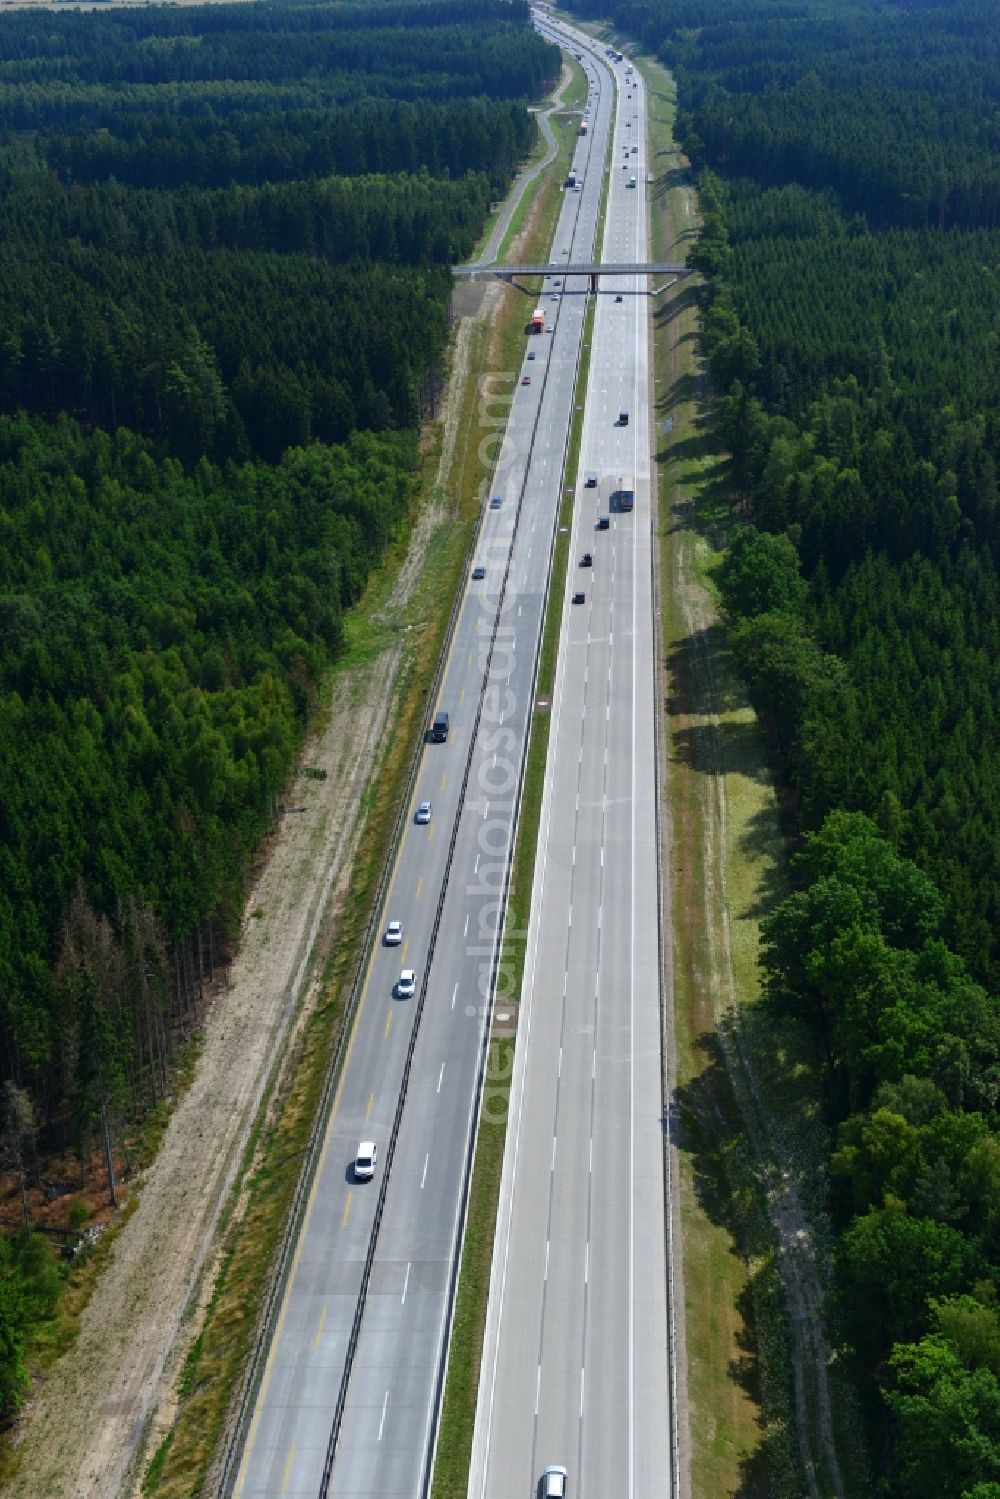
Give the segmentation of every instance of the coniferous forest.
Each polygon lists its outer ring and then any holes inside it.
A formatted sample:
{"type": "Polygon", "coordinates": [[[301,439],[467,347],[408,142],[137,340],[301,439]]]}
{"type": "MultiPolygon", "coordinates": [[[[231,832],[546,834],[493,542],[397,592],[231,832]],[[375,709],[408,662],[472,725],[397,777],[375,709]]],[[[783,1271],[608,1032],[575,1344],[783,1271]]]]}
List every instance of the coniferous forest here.
{"type": "MultiPolygon", "coordinates": [[[[236,932],[250,863],[288,776],[325,672],[341,650],[343,618],[412,506],[420,426],[441,387],[452,263],[467,256],[537,133],[525,105],[559,74],[559,54],[531,29],[523,0],[402,0],[374,7],[343,3],[5,14],[0,20],[0,1057],[6,1166],[31,1164],[37,1150],[86,1149],[106,1117],[121,1127],[163,1095],[176,1042],[197,1020],[199,992],[236,932]]],[[[51,1265],[30,1235],[0,1248],[0,1418],[14,1411],[24,1391],[24,1331],[53,1301],[51,1265]]]]}
{"type": "Polygon", "coordinates": [[[765,922],[762,958],[768,1002],[806,1021],[826,1062],[831,1212],[837,1231],[829,1320],[833,1343],[853,1364],[865,1402],[877,1491],[917,1499],[985,1499],[1000,1492],[1000,506],[1000,11],[987,0],[628,0],[611,8],[616,24],[655,51],[678,79],[678,137],[700,179],[703,229],[692,260],[706,273],[703,322],[717,433],[728,452],[731,502],[742,519],[719,577],[732,643],[766,730],[798,835],[793,894],[765,922]]]}

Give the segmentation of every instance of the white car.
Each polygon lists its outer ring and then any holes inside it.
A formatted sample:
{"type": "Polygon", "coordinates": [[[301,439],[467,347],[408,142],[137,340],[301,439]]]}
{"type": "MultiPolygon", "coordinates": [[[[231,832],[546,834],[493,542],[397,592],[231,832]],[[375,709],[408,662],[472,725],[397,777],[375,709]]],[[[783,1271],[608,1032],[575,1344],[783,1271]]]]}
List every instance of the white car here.
{"type": "Polygon", "coordinates": [[[540,1499],[564,1499],[567,1492],[566,1482],[568,1477],[566,1468],[558,1465],[550,1465],[543,1471],[540,1487],[540,1499]]]}
{"type": "Polygon", "coordinates": [[[408,969],[402,969],[396,988],[397,997],[401,999],[412,998],[415,992],[415,971],[408,969]]]}
{"type": "Polygon", "coordinates": [[[374,1141],[362,1141],[359,1145],[354,1165],[354,1174],[355,1180],[364,1181],[372,1179],[377,1161],[377,1147],[374,1141]]]}
{"type": "Polygon", "coordinates": [[[403,923],[397,920],[390,920],[387,925],[384,936],[384,942],[386,946],[400,945],[403,935],[403,923]]]}
{"type": "Polygon", "coordinates": [[[424,825],[430,823],[432,815],[432,805],[430,801],[421,801],[418,806],[415,816],[415,820],[417,824],[424,825]]]}

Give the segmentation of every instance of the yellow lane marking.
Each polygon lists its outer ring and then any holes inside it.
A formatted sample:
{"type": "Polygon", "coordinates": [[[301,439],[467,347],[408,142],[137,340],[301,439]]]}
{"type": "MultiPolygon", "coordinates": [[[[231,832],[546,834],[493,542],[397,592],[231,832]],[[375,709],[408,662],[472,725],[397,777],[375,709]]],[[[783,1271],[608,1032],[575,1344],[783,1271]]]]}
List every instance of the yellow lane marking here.
{"type": "Polygon", "coordinates": [[[313,1345],[314,1349],[319,1348],[327,1314],[327,1305],[324,1303],[321,1311],[313,1341],[313,1345]]]}
{"type": "MultiPolygon", "coordinates": [[[[370,1116],[374,1101],[375,1094],[371,1091],[369,1098],[365,1117],[366,1123],[370,1116]]],[[[388,1025],[387,1029],[386,1033],[388,1033],[388,1025]]],[[[390,1013],[390,1020],[391,1018],[391,1011],[390,1013]]]]}
{"type": "Polygon", "coordinates": [[[283,1473],[280,1492],[283,1494],[286,1493],[293,1463],[296,1451],[296,1443],[293,1441],[290,1446],[283,1473]]]}
{"type": "Polygon", "coordinates": [[[383,1037],[387,1039],[390,1033],[392,1024],[392,1019],[393,1017],[391,1009],[387,1015],[386,1025],[383,1037]]]}
{"type": "Polygon", "coordinates": [[[417,882],[415,894],[415,899],[419,899],[423,886],[423,877],[419,877],[417,882]]]}
{"type": "Polygon", "coordinates": [[[409,942],[407,938],[404,942],[401,954],[402,964],[404,967],[407,954],[409,942]]]}
{"type": "Polygon", "coordinates": [[[440,789],[443,791],[445,787],[447,778],[445,773],[443,773],[440,780],[440,789]]]}
{"type": "Polygon", "coordinates": [[[346,1226],[350,1210],[352,1197],[352,1191],[349,1189],[347,1196],[344,1212],[342,1218],[342,1226],[346,1226]]]}

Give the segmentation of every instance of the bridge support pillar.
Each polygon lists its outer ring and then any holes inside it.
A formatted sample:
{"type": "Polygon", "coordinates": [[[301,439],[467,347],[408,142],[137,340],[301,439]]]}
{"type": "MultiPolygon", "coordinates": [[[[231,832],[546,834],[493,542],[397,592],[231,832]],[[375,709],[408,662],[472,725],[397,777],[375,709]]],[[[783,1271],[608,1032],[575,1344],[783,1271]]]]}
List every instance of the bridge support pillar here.
{"type": "Polygon", "coordinates": [[[590,294],[596,296],[598,289],[598,274],[593,272],[590,275],[590,294]]]}

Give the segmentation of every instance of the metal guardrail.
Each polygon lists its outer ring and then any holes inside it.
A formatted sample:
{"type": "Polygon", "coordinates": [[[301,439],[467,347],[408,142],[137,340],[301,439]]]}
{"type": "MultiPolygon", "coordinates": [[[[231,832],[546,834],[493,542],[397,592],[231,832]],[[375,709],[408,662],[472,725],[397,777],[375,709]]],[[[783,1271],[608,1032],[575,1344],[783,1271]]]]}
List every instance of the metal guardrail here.
{"type": "MultiPolygon", "coordinates": [[[[269,1286],[239,1404],[238,1415],[232,1427],[217,1488],[218,1499],[228,1499],[234,1489],[238,1467],[263,1373],[263,1356],[270,1345],[301,1225],[305,1206],[314,1177],[344,1059],[353,1029],[387,890],[423,752],[426,729],[426,714],[421,714],[419,738],[414,740],[405,784],[390,843],[390,851],[375,891],[361,947],[362,954],[345,1011],[345,1020],[326,1079],[293,1200],[274,1275],[269,1286]]],[[[441,654],[427,698],[434,702],[439,691],[465,589],[455,594],[441,654]]],[[[466,556],[465,573],[477,549],[484,515],[482,511],[466,556]]]]}
{"type": "MultiPolygon", "coordinates": [[[[532,454],[537,436],[545,390],[549,377],[550,367],[547,362],[542,382],[541,396],[536,406],[525,468],[518,496],[515,522],[491,631],[489,652],[484,666],[483,681],[473,727],[436,911],[430,937],[424,975],[404,1066],[397,1106],[391,1131],[364,1269],[346,1354],[344,1371],[333,1418],[320,1489],[320,1499],[327,1499],[345,1408],[349,1383],[360,1334],[377,1244],[378,1236],[391,1177],[391,1169],[408,1088],[410,1073],[429,982],[432,963],[449,883],[469,779],[471,775],[478,741],[484,696],[487,686],[511,570],[515,545],[522,514],[532,454]]],[[[463,1226],[471,1179],[474,1149],[467,1150],[461,1193],[463,1226]]],[[[460,1261],[461,1234],[453,1254],[449,1283],[449,1324],[456,1280],[456,1269],[460,1261]]],[[[480,1091],[491,1026],[487,1023],[484,1027],[484,1043],[481,1049],[477,1087],[480,1091]]],[[[496,952],[495,948],[487,1003],[490,1020],[495,996],[496,952]]],[[[439,1366],[434,1406],[435,1419],[439,1413],[443,1383],[439,1366]]],[[[513,820],[504,883],[504,898],[509,887],[510,861],[514,835],[513,820]]],[[[532,700],[542,636],[540,630],[536,650],[536,659],[532,675],[532,700]]],[[[527,736],[526,732],[518,785],[518,803],[523,779],[527,736]]],[[[550,551],[549,572],[558,528],[558,503],[550,551]]],[[[573,233],[576,237],[581,205],[577,203],[573,233]]],[[[498,453],[491,469],[491,486],[499,457],[498,453]]],[[[423,1486],[429,1482],[430,1472],[425,1468],[423,1486]]],[[[557,324],[562,308],[562,299],[556,318],[557,324]]],[[[441,661],[448,659],[445,651],[441,661]]],[[[577,363],[581,352],[578,347],[577,363]]]]}
{"type": "MultiPolygon", "coordinates": [[[[353,1028],[384,901],[422,756],[425,722],[422,715],[420,738],[415,743],[392,837],[390,851],[373,898],[359,964],[334,1057],[329,1070],[295,1194],[276,1269],[269,1288],[236,1418],[229,1438],[217,1492],[221,1499],[232,1494],[244,1445],[263,1376],[266,1351],[271,1342],[331,1110],[353,1028]]],[[[542,404],[541,398],[536,408],[524,477],[520,487],[515,524],[494,620],[490,646],[438,903],[431,934],[425,975],[417,1004],[371,1232],[319,1493],[326,1499],[342,1423],[350,1376],[357,1347],[398,1134],[456,842],[480,726],[483,699],[499,627],[542,404]]],[[[449,1338],[476,1138],[473,1131],[463,1176],[461,1224],[449,1282],[449,1338]]],[[[441,656],[427,697],[436,700],[454,636],[457,619],[465,597],[464,587],[453,602],[441,656]]],[[[498,959],[503,937],[498,935],[494,951],[488,1002],[492,1015],[498,959]]],[[[477,1085],[480,1100],[491,1026],[485,1025],[477,1085]]],[[[434,1418],[439,1415],[446,1359],[439,1365],[434,1418]]],[[[505,919],[514,836],[513,826],[503,889],[505,919]]],[[[466,559],[467,565],[478,547],[483,511],[466,559]]],[[[516,799],[519,806],[527,749],[526,733],[516,799]]],[[[543,638],[540,631],[532,677],[532,700],[543,638]]],[[[557,510],[547,574],[547,594],[558,526],[557,510]]],[[[577,232],[581,205],[578,201],[573,234],[577,232]]],[[[549,377],[548,363],[542,381],[542,397],[549,377]]],[[[555,319],[557,326],[563,305],[561,297],[555,319]]],[[[499,452],[491,468],[490,483],[495,473],[499,452]]],[[[431,1469],[427,1467],[423,1483],[429,1483],[431,1469]]]]}

